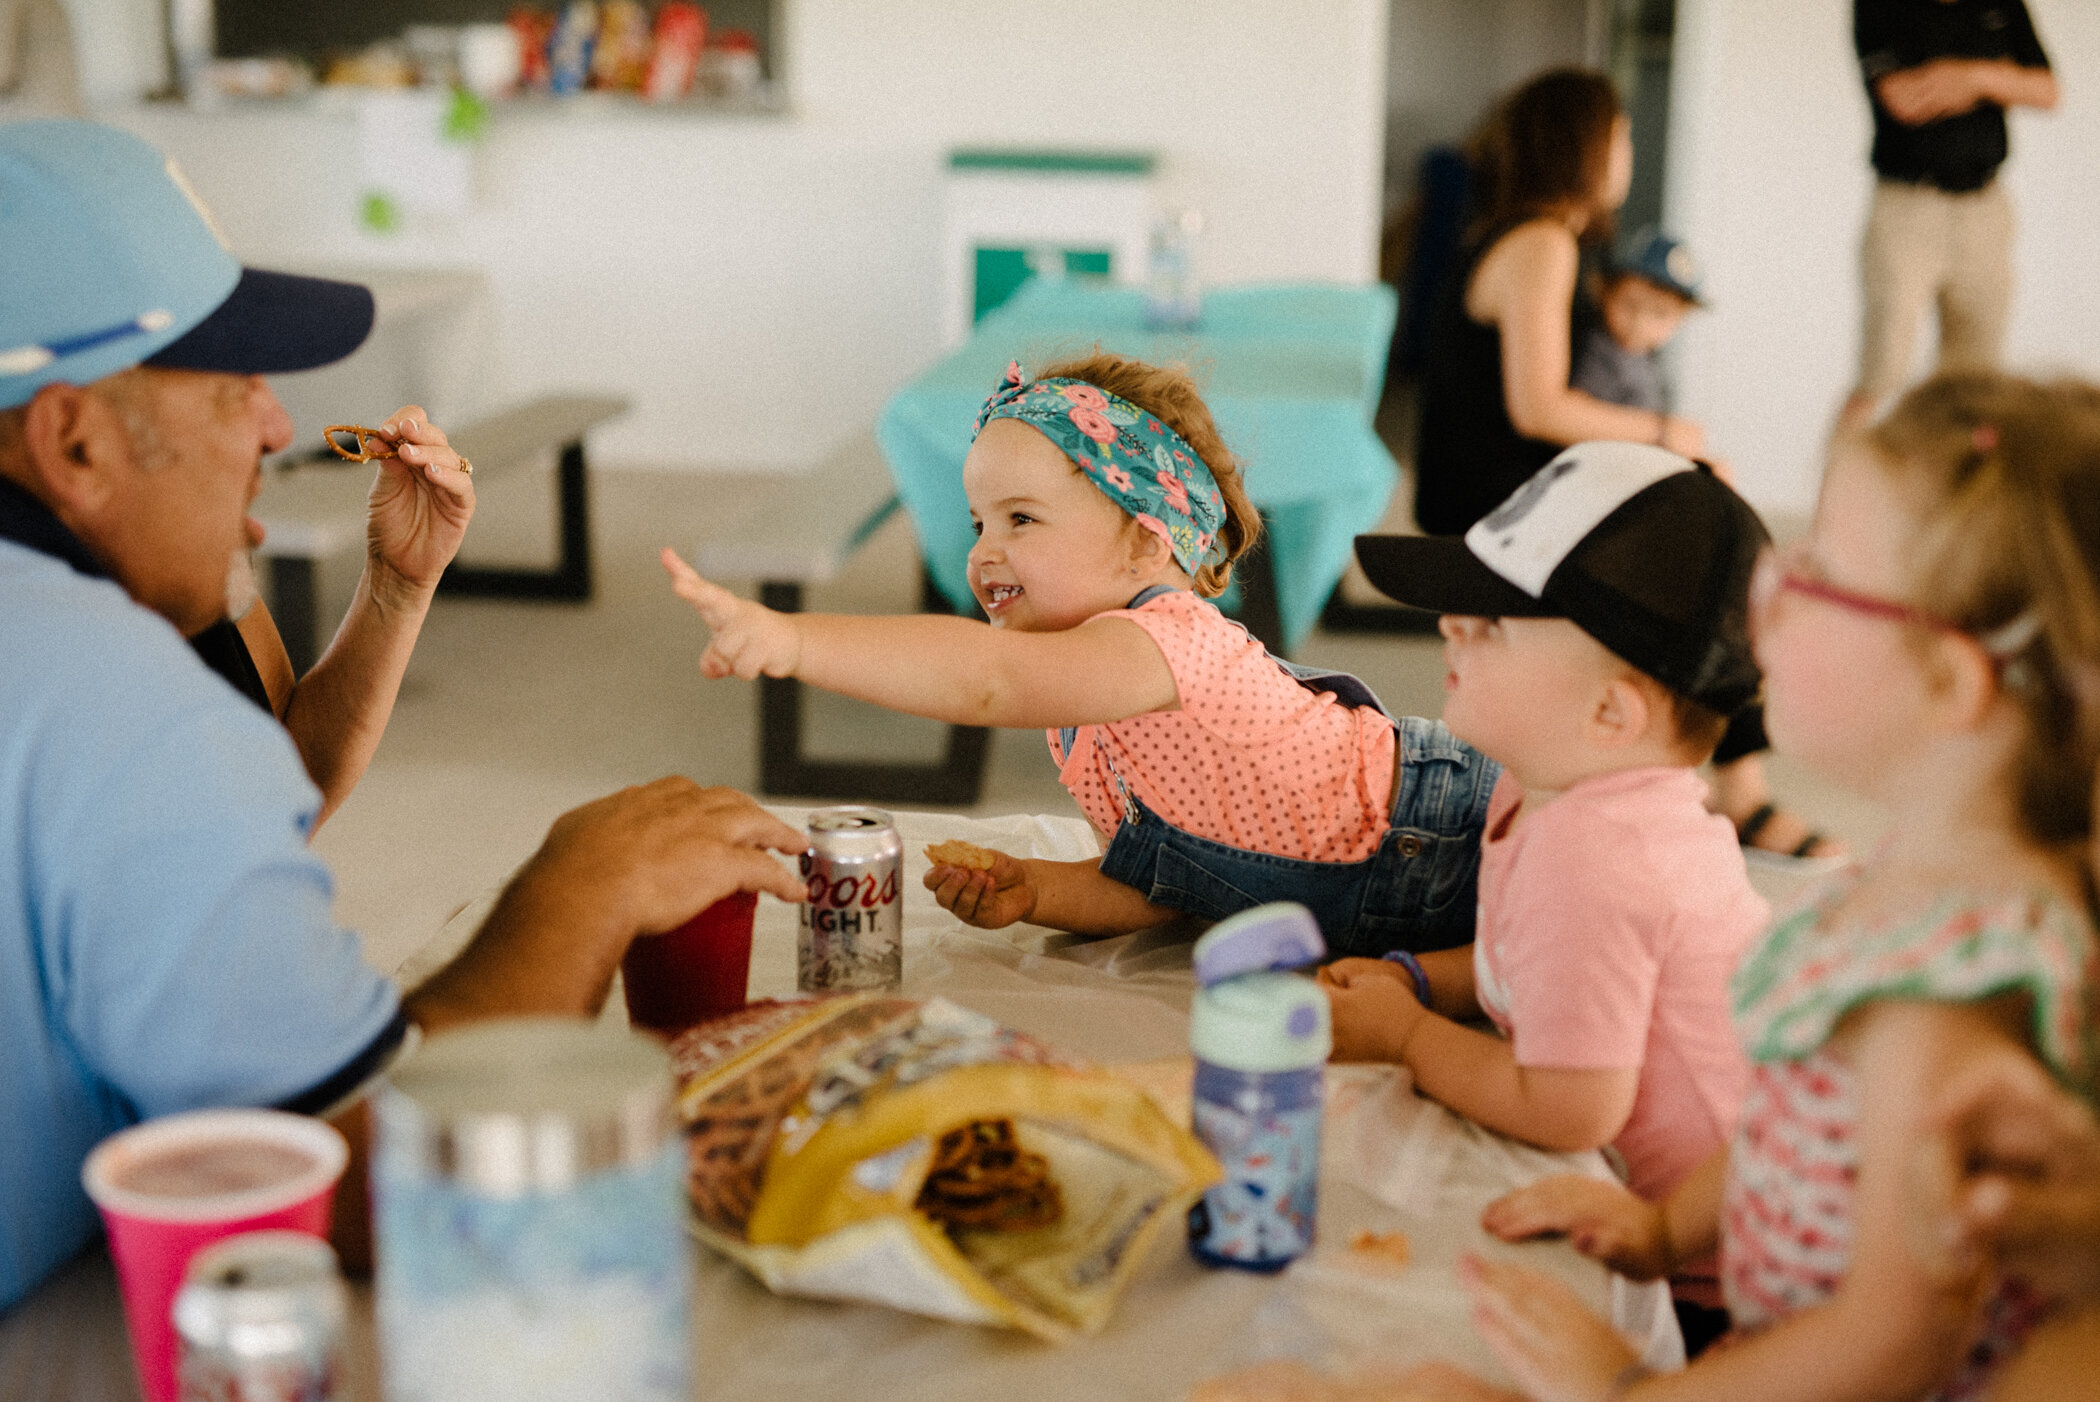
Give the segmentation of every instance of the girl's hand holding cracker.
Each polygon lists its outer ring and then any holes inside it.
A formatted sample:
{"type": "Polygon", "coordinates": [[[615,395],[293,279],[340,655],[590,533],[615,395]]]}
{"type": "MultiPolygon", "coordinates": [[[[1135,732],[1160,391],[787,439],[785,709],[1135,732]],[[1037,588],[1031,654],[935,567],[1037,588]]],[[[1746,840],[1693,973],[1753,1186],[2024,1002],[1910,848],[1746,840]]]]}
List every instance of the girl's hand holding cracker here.
{"type": "Polygon", "coordinates": [[[969,925],[993,930],[1032,918],[1039,894],[1022,863],[1008,854],[959,842],[946,842],[925,849],[934,864],[922,881],[934,894],[938,904],[969,925]]]}
{"type": "Polygon", "coordinates": [[[1517,1242],[1553,1235],[1565,1235],[1578,1251],[1635,1280],[1653,1280],[1666,1275],[1674,1266],[1662,1208],[1638,1197],[1617,1184],[1575,1175],[1557,1175],[1531,1184],[1492,1202],[1482,1214],[1482,1228],[1505,1241],[1517,1242]]]}
{"type": "Polygon", "coordinates": [[[789,677],[795,674],[801,655],[801,635],[792,615],[783,614],[741,597],[699,575],[673,549],[665,548],[660,557],[677,593],[698,611],[713,632],[699,667],[707,678],[789,677]]]}
{"type": "Polygon", "coordinates": [[[1411,976],[1400,964],[1364,958],[1344,958],[1322,967],[1316,978],[1330,1000],[1335,1061],[1401,1061],[1408,1040],[1425,1012],[1415,995],[1411,976]]]}

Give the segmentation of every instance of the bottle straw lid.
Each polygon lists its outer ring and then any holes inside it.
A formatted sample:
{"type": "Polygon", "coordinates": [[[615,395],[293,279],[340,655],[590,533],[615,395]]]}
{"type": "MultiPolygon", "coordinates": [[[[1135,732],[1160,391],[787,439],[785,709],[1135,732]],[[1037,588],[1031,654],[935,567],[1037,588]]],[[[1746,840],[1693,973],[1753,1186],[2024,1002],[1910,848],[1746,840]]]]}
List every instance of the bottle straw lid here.
{"type": "Polygon", "coordinates": [[[1198,985],[1207,988],[1222,981],[1255,972],[1292,970],[1317,962],[1328,953],[1316,921],[1306,907],[1293,902],[1274,902],[1246,910],[1217,924],[1195,944],[1192,959],[1198,985]]]}

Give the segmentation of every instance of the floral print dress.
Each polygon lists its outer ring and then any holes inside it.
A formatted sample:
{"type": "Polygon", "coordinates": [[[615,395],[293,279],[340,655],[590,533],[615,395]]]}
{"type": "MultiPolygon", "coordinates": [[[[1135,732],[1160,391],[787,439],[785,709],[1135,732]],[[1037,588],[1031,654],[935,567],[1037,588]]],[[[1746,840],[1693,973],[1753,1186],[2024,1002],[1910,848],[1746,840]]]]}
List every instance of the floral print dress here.
{"type": "MultiPolygon", "coordinates": [[[[1739,968],[1730,987],[1735,1020],[1753,1069],[1730,1149],[1721,1225],[1722,1286],[1738,1334],[1754,1331],[1834,1295],[1850,1263],[1859,1112],[1857,1074],[1827,1044],[1846,1012],[1877,998],[1973,1001],[2020,990],[2033,1007],[2032,1042],[2046,1065],[2070,1090],[2092,1098],[2094,1063],[2089,1001],[2096,941],[2087,917],[2052,893],[1946,895],[1912,918],[1826,929],[1821,921],[1859,878],[1841,878],[1810,904],[1777,922],[1739,968]]],[[[2046,1303],[2017,1280],[2007,1280],[1990,1303],[1983,1331],[1958,1375],[1939,1397],[1973,1398],[2046,1311],[2046,1303]]]]}

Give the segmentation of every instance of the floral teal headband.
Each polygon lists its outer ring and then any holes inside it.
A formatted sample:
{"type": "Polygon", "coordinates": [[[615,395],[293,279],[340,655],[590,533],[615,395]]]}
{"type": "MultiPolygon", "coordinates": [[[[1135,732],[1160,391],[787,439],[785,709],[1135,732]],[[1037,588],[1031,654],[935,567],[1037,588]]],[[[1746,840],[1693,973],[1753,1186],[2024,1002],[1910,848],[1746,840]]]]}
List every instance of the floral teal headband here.
{"type": "Polygon", "coordinates": [[[1126,400],[1083,381],[1063,378],[1026,380],[1017,362],[1010,362],[1000,386],[987,400],[977,419],[977,433],[993,418],[1015,418],[1039,430],[1075,463],[1094,485],[1145,528],[1166,541],[1180,566],[1193,576],[1202,565],[1223,562],[1226,550],[1217,535],[1224,518],[1223,500],[1210,469],[1180,434],[1126,400]]]}

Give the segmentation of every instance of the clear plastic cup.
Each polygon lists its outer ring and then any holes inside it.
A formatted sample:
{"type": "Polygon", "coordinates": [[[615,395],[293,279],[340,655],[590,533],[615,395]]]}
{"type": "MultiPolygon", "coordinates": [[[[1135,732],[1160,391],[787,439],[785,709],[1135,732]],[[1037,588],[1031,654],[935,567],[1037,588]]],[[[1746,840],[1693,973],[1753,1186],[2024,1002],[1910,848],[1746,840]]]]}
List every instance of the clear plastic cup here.
{"type": "Polygon", "coordinates": [[[712,1018],[746,1006],[756,893],[735,893],[711,905],[683,925],[662,935],[636,937],[622,964],[624,993],[631,1025],[669,1037],[712,1018]]]}
{"type": "Polygon", "coordinates": [[[105,1139],[87,1158],[82,1180],[104,1221],[123,1296],[135,1362],[145,1402],[175,1402],[177,1349],[170,1309],[192,1255],[217,1240],[254,1230],[287,1229],[327,1237],[334,1190],[348,1162],[348,1148],[341,1135],[322,1121],[267,1109],[202,1110],[148,1121],[105,1139]]]}

